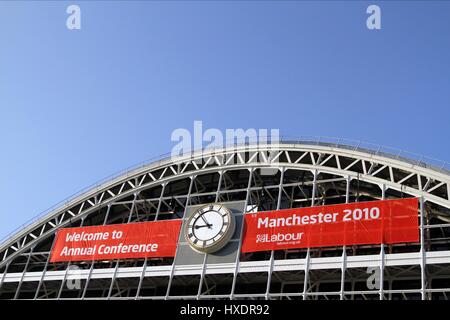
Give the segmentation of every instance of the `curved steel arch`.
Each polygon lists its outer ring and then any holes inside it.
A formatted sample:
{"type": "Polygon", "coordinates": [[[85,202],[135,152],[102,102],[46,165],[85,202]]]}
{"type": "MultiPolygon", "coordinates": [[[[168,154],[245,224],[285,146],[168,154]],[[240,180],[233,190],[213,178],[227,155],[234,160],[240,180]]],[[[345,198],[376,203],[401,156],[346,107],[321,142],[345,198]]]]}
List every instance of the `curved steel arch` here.
{"type": "Polygon", "coordinates": [[[104,206],[153,186],[210,172],[226,171],[234,169],[272,168],[299,169],[327,173],[367,182],[416,196],[450,210],[450,174],[444,170],[429,167],[425,164],[367,150],[362,150],[340,145],[299,143],[284,143],[235,146],[216,150],[205,150],[172,159],[170,158],[152,163],[116,178],[81,195],[15,234],[0,246],[0,267],[6,264],[20,254],[31,248],[40,241],[54,234],[56,230],[73,222],[104,206]]]}

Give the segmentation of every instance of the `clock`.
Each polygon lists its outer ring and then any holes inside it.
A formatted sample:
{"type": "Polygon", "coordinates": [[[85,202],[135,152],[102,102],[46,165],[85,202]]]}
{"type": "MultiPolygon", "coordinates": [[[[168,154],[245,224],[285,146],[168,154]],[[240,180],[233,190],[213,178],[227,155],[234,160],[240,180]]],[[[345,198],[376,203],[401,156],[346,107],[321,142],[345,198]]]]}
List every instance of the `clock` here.
{"type": "Polygon", "coordinates": [[[212,253],[224,247],[231,238],[235,229],[235,219],[230,210],[221,204],[209,204],[197,209],[188,219],[184,231],[186,240],[195,251],[203,253],[212,253]]]}

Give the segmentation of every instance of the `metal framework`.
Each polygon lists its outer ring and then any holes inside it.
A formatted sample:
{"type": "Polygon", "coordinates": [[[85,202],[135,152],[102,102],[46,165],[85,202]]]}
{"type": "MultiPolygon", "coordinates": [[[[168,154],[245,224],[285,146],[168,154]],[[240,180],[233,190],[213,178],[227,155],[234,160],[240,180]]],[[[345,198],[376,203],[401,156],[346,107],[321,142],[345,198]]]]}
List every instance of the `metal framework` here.
{"type": "Polygon", "coordinates": [[[204,150],[174,159],[167,159],[152,163],[116,178],[81,195],[18,232],[0,245],[0,299],[242,299],[447,299],[450,289],[450,175],[448,171],[431,167],[420,161],[414,161],[374,151],[335,144],[302,142],[284,142],[279,144],[234,146],[216,150],[204,150]],[[213,202],[245,201],[246,213],[266,210],[350,202],[398,198],[403,197],[419,197],[420,242],[413,244],[379,245],[272,251],[239,255],[234,263],[208,264],[206,254],[202,265],[177,265],[173,259],[147,259],[66,263],[49,263],[49,257],[55,233],[59,228],[182,218],[187,206],[213,202]]]}

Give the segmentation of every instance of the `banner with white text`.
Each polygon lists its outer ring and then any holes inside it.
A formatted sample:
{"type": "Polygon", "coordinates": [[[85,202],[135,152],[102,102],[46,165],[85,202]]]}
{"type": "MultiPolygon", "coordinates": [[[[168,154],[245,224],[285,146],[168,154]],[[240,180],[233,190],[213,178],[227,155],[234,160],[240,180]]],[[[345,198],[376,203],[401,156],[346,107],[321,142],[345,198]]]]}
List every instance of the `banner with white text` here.
{"type": "Polygon", "coordinates": [[[135,258],[158,257],[174,257],[181,225],[182,221],[178,219],[176,220],[170,220],[101,226],[94,226],[60,229],[57,233],[50,260],[51,262],[70,261],[123,259],[135,258]]]}
{"type": "Polygon", "coordinates": [[[418,213],[418,198],[400,199],[341,204],[289,209],[274,211],[261,212],[245,215],[245,224],[242,248],[242,252],[250,252],[296,248],[318,247],[352,245],[369,244],[419,242],[418,213]]]}

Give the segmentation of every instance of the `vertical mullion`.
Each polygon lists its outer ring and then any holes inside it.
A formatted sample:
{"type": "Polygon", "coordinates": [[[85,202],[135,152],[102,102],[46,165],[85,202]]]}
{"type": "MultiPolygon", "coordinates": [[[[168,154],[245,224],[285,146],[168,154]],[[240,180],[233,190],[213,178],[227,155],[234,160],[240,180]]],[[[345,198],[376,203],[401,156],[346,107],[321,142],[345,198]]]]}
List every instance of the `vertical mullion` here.
{"type": "Polygon", "coordinates": [[[310,257],[310,249],[308,246],[307,250],[307,254],[305,260],[305,269],[303,289],[303,295],[302,293],[303,300],[306,300],[306,293],[307,293],[309,277],[308,278],[309,273],[310,257]]]}
{"type": "Polygon", "coordinates": [[[345,277],[347,261],[346,246],[344,245],[342,250],[342,254],[341,259],[342,257],[341,274],[341,279],[340,296],[340,300],[344,300],[345,281],[345,277]]]}
{"type": "Polygon", "coordinates": [[[426,251],[425,253],[424,238],[425,240],[424,233],[424,200],[422,195],[420,198],[420,247],[421,259],[420,263],[421,271],[421,296],[422,300],[426,300],[426,282],[425,257],[426,251]]]}
{"type": "MultiPolygon", "coordinates": [[[[340,296],[340,300],[344,300],[345,282],[345,275],[347,267],[347,260],[346,245],[344,245],[342,249],[342,256],[341,275],[341,279],[340,296]]],[[[346,180],[346,186],[345,203],[349,203],[351,177],[349,175],[346,180]]]]}
{"type": "Polygon", "coordinates": [[[91,278],[95,263],[95,261],[92,261],[91,266],[89,270],[89,273],[87,278],[86,281],[82,294],[81,299],[83,300],[85,297],[87,291],[88,285],[91,279],[91,278]]]}
{"type": "MultiPolygon", "coordinates": [[[[270,288],[272,275],[274,263],[274,250],[271,250],[270,262],[269,264],[268,277],[266,289],[266,293],[265,297],[267,301],[268,300],[270,295],[270,288]]],[[[281,170],[279,187],[278,194],[277,205],[276,210],[280,210],[281,202],[282,190],[284,179],[284,167],[282,167],[281,170]]]]}
{"type": "Polygon", "coordinates": [[[129,215],[127,222],[128,223],[132,222],[131,221],[135,206],[136,201],[139,194],[137,191],[134,195],[134,197],[131,209],[129,215]]]}
{"type": "MultiPolygon", "coordinates": [[[[305,264],[304,286],[303,291],[303,300],[306,300],[307,291],[308,287],[309,272],[310,256],[310,249],[308,246],[307,253],[305,264]]],[[[311,202],[311,207],[313,207],[315,203],[315,197],[317,186],[317,176],[318,172],[316,168],[313,173],[313,186],[311,202]]]]}
{"type": "Polygon", "coordinates": [[[111,202],[109,205],[108,203],[107,213],[106,211],[105,217],[103,222],[103,226],[106,225],[107,221],[109,217],[110,211],[112,206],[111,202]]]}
{"type": "Polygon", "coordinates": [[[105,298],[108,300],[110,299],[116,277],[119,265],[120,260],[121,259],[117,260],[115,267],[113,276],[111,280],[111,283],[109,288],[107,297],[105,298]]]}
{"type": "MultiPolygon", "coordinates": [[[[384,242],[382,242],[380,248],[380,277],[379,282],[380,286],[379,291],[379,296],[380,300],[384,300],[384,278],[385,250],[384,242]]],[[[382,184],[381,189],[382,187],[382,200],[385,200],[385,194],[386,188],[385,184],[382,184]]],[[[384,232],[384,230],[381,231],[384,232]]]]}
{"type": "MultiPolygon", "coordinates": [[[[172,282],[175,269],[176,256],[178,248],[178,246],[177,246],[174,259],[172,265],[168,283],[166,294],[164,299],[167,300],[169,296],[172,282]]],[[[191,175],[193,176],[190,176],[191,180],[189,186],[186,202],[182,219],[183,219],[183,223],[187,210],[187,208],[190,202],[191,198],[191,194],[194,178],[195,180],[195,175],[191,175]]],[[[182,237],[182,231],[180,231],[180,237],[182,237]]]]}
{"type": "Polygon", "coordinates": [[[70,267],[71,266],[71,262],[69,261],[67,265],[66,271],[65,271],[64,275],[60,288],[58,292],[57,299],[58,300],[60,299],[64,286],[65,282],[67,278],[70,267]]]}
{"type": "Polygon", "coordinates": [[[219,200],[219,194],[221,190],[221,185],[223,177],[224,171],[222,171],[224,170],[220,171],[219,175],[219,179],[217,188],[215,202],[217,203],[219,200]]]}
{"type": "Polygon", "coordinates": [[[6,276],[10,263],[8,263],[5,268],[4,272],[0,281],[0,290],[1,288],[6,277],[6,276]]]}
{"type": "Polygon", "coordinates": [[[245,215],[247,211],[247,209],[251,185],[253,172],[254,168],[252,166],[249,170],[249,178],[246,193],[246,198],[243,212],[242,219],[240,234],[240,238],[235,263],[235,269],[233,275],[232,285],[230,295],[230,299],[231,301],[234,297],[234,292],[236,284],[236,280],[239,268],[240,256],[242,245],[242,235],[243,229],[245,222],[245,215]]]}
{"type": "Polygon", "coordinates": [[[50,259],[51,255],[56,239],[56,232],[55,232],[51,247],[43,270],[39,281],[38,286],[36,290],[35,295],[33,299],[36,300],[38,297],[40,289],[44,280],[45,274],[46,274],[50,259]]]}
{"type": "Polygon", "coordinates": [[[388,282],[389,290],[388,299],[391,300],[392,300],[392,280],[389,279],[388,282]]]}
{"type": "Polygon", "coordinates": [[[313,185],[311,201],[311,207],[313,207],[315,203],[315,198],[317,187],[317,169],[315,169],[313,173],[313,185]]]}
{"type": "Polygon", "coordinates": [[[139,296],[143,280],[144,279],[147,266],[147,256],[144,261],[143,268],[140,278],[136,294],[135,299],[136,301],[139,297],[139,296]]]}
{"type": "MultiPolygon", "coordinates": [[[[86,280],[86,281],[81,298],[83,300],[85,297],[87,291],[88,285],[91,279],[91,278],[95,263],[95,261],[92,261],[88,276],[86,280]]],[[[108,203],[107,211],[103,222],[103,226],[105,226],[107,223],[112,205],[111,202],[109,205],[108,203]]]]}
{"type": "Polygon", "coordinates": [[[16,290],[15,295],[13,299],[15,300],[18,298],[22,283],[23,283],[23,280],[28,268],[29,263],[34,249],[34,245],[33,247],[31,247],[27,260],[27,261],[25,265],[24,270],[22,273],[21,278],[19,282],[18,286],[16,290]]]}
{"type": "Polygon", "coordinates": [[[345,203],[349,203],[350,192],[351,176],[348,176],[346,182],[346,188],[345,203]]]}
{"type": "MultiPolygon", "coordinates": [[[[68,274],[70,269],[71,263],[71,261],[69,261],[63,278],[59,291],[57,296],[57,300],[59,300],[61,296],[64,286],[65,283],[67,279],[68,274]]],[[[81,218],[81,222],[80,226],[81,228],[84,224],[84,221],[86,217],[82,217],[84,218],[81,218]]]]}
{"type": "MultiPolygon", "coordinates": [[[[113,289],[117,274],[120,262],[120,260],[119,258],[116,262],[114,273],[112,278],[107,297],[107,300],[109,300],[113,289]]],[[[127,222],[128,223],[132,222],[131,221],[135,206],[136,201],[139,194],[139,192],[135,192],[137,193],[134,193],[134,197],[127,222]]]]}
{"type": "Polygon", "coordinates": [[[160,197],[158,203],[157,211],[156,212],[154,221],[157,221],[159,216],[161,206],[163,197],[164,196],[165,188],[167,184],[168,183],[164,183],[162,186],[160,197]]]}
{"type": "Polygon", "coordinates": [[[204,279],[205,269],[206,269],[207,253],[204,253],[204,255],[203,260],[201,273],[200,278],[199,285],[196,298],[198,300],[200,298],[202,286],[202,283],[204,279]]]}
{"type": "MultiPolygon", "coordinates": [[[[197,300],[199,299],[201,294],[202,286],[204,280],[206,267],[207,258],[208,254],[206,253],[205,252],[204,256],[202,268],[202,272],[201,272],[199,285],[197,295],[197,300]]],[[[219,173],[219,178],[218,185],[216,191],[215,199],[215,203],[217,203],[219,198],[219,193],[220,191],[222,178],[223,174],[223,170],[222,169],[219,173]]]]}

